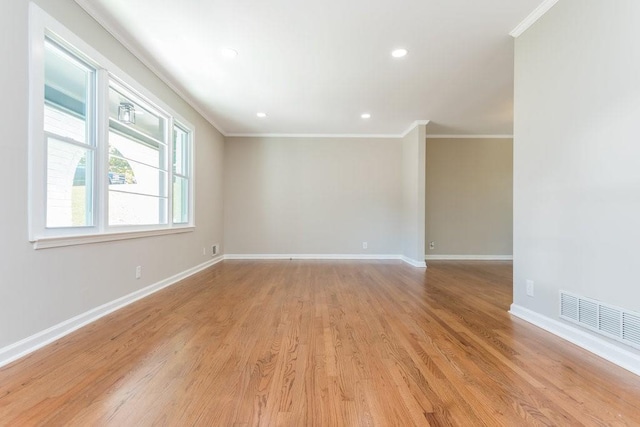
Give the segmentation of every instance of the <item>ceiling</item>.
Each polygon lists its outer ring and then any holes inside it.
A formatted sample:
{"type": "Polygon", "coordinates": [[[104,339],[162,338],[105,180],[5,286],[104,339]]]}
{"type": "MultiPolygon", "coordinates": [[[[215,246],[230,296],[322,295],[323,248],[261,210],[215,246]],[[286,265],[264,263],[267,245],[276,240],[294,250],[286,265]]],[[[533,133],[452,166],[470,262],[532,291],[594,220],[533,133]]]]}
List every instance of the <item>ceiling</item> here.
{"type": "Polygon", "coordinates": [[[540,0],[327,0],[314,2],[294,0],[76,0],[187,99],[225,135],[254,134],[357,135],[401,135],[415,120],[429,120],[428,134],[503,135],[513,134],[513,40],[509,33],[544,1],[540,0]],[[391,50],[406,47],[409,55],[399,59],[391,57],[391,50]],[[237,57],[229,58],[221,54],[224,47],[238,51],[237,57]],[[266,112],[267,118],[257,118],[257,112],[266,112]],[[362,113],[371,113],[371,119],[360,118],[362,113]]]}

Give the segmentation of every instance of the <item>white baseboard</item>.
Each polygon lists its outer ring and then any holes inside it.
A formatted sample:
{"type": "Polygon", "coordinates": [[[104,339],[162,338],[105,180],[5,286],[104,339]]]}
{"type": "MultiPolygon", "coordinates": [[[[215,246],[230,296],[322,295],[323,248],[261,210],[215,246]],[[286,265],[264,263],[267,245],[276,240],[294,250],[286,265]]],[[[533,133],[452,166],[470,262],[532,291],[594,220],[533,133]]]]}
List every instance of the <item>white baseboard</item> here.
{"type": "Polygon", "coordinates": [[[223,260],[223,256],[219,256],[196,266],[156,283],[107,303],[67,320],[10,345],[0,349],[0,367],[10,363],[102,317],[147,296],[176,283],[223,260]]]}
{"type": "Polygon", "coordinates": [[[513,255],[425,255],[425,260],[513,260],[513,255]]]}
{"type": "Polygon", "coordinates": [[[236,260],[277,260],[288,259],[311,260],[401,260],[415,267],[426,268],[426,263],[423,261],[417,261],[401,255],[389,254],[226,254],[223,259],[236,260]]]}
{"type": "Polygon", "coordinates": [[[567,324],[540,314],[516,304],[512,304],[509,312],[513,315],[545,330],[591,352],[637,375],[640,375],[640,355],[605,340],[567,323],[567,324]]]}
{"type": "Polygon", "coordinates": [[[236,260],[278,260],[287,259],[316,260],[380,260],[401,259],[401,255],[377,254],[225,254],[223,259],[236,260]]]}
{"type": "Polygon", "coordinates": [[[426,262],[424,261],[420,261],[409,258],[405,256],[401,256],[402,261],[411,265],[418,268],[427,268],[426,262]]]}

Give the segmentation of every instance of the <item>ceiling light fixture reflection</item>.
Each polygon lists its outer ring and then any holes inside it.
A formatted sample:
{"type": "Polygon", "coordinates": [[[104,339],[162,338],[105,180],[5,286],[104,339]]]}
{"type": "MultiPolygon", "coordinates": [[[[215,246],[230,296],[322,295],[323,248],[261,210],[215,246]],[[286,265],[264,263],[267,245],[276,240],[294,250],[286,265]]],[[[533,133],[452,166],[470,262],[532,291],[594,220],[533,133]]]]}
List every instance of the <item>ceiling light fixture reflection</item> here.
{"type": "Polygon", "coordinates": [[[255,115],[259,118],[266,118],[267,116],[267,114],[263,112],[259,112],[255,115]]]}
{"type": "Polygon", "coordinates": [[[361,118],[364,119],[369,119],[371,118],[371,114],[369,113],[363,113],[362,115],[361,113],[361,118]]]}
{"type": "Polygon", "coordinates": [[[238,56],[238,52],[235,50],[231,48],[222,48],[221,50],[221,54],[225,57],[231,59],[235,58],[238,56]]]}
{"type": "Polygon", "coordinates": [[[392,51],[391,54],[394,58],[401,58],[407,55],[408,54],[408,50],[403,48],[399,48],[392,51]]]}
{"type": "Polygon", "coordinates": [[[135,124],[136,115],[136,111],[134,105],[128,102],[120,102],[118,109],[118,120],[123,123],[130,124],[135,124]]]}

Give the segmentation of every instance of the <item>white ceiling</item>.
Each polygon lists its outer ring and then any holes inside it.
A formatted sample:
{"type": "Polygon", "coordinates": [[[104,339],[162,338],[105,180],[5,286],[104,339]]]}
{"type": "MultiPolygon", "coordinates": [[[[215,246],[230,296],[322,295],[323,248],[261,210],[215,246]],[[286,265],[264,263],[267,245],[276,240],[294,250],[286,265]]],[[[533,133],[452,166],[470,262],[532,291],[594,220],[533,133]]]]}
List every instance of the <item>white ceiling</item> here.
{"type": "Polygon", "coordinates": [[[543,0],[326,0],[313,2],[296,0],[76,0],[180,92],[225,134],[341,134],[400,135],[416,120],[430,120],[428,134],[508,135],[512,133],[513,111],[513,40],[508,33],[541,4],[543,0]],[[398,46],[408,49],[410,53],[403,59],[393,59],[389,53],[398,46]],[[219,51],[229,46],[240,53],[235,59],[226,58],[219,51]],[[256,112],[267,112],[268,118],[257,119],[256,112]],[[367,121],[359,116],[366,111],[373,116],[367,121]]]}

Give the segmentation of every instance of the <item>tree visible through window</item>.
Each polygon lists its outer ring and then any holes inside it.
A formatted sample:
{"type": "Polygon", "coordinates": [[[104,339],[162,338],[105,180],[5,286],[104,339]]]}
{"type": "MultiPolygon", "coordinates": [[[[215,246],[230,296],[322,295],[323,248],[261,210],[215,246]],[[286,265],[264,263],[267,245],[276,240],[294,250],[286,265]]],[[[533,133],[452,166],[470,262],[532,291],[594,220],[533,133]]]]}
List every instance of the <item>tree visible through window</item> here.
{"type": "Polygon", "coordinates": [[[128,161],[124,159],[122,154],[114,147],[110,146],[109,149],[109,184],[136,184],[137,182],[132,168],[128,161]]]}

